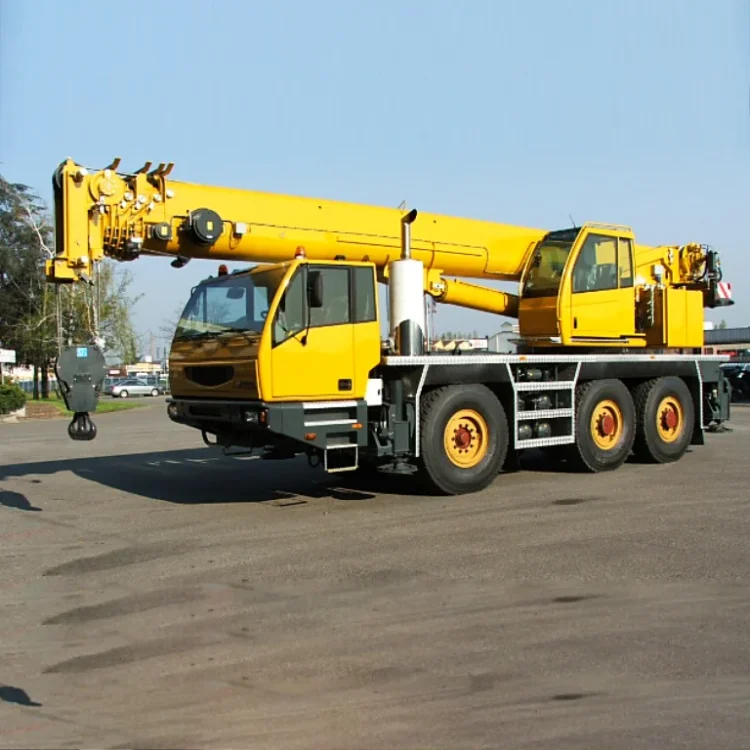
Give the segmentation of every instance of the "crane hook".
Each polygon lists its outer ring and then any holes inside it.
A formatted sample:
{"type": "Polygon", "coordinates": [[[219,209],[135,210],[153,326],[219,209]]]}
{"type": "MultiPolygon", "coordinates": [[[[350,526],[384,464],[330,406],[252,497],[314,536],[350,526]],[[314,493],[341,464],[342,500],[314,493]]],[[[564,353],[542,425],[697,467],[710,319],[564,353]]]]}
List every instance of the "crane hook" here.
{"type": "Polygon", "coordinates": [[[68,433],[71,439],[76,440],[92,440],[96,437],[97,429],[90,417],[88,412],[76,412],[68,428],[68,433]]]}

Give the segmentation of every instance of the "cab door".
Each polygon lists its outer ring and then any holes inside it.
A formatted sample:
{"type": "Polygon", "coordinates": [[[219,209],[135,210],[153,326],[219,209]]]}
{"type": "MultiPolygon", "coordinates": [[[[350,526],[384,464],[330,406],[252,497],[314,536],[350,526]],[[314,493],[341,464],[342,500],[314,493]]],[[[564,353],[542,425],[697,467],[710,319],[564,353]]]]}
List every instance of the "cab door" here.
{"type": "Polygon", "coordinates": [[[298,267],[287,288],[283,302],[277,309],[273,322],[271,358],[272,399],[287,400],[303,400],[353,398],[355,370],[355,340],[351,316],[351,283],[349,266],[309,266],[305,264],[298,267]]]}
{"type": "Polygon", "coordinates": [[[632,238],[594,233],[589,233],[583,242],[573,269],[571,282],[570,331],[571,341],[582,340],[615,340],[635,336],[635,295],[633,279],[632,238]]]}

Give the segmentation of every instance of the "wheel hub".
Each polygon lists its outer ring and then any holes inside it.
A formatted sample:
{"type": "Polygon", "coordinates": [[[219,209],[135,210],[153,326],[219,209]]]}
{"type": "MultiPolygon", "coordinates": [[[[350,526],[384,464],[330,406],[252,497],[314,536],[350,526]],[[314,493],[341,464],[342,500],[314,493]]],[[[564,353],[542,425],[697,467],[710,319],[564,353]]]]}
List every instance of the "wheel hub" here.
{"type": "Polygon", "coordinates": [[[672,430],[677,426],[678,421],[676,412],[672,408],[668,408],[665,412],[663,416],[663,422],[666,428],[672,430]]]}
{"type": "Polygon", "coordinates": [[[474,468],[484,459],[488,451],[489,430],[486,421],[480,413],[472,409],[463,409],[453,414],[449,419],[444,429],[444,446],[448,459],[455,465],[464,469],[474,468]]]}
{"type": "Polygon", "coordinates": [[[599,427],[600,431],[603,436],[608,437],[612,435],[615,431],[615,421],[611,415],[607,414],[600,419],[600,423],[599,427]]]}
{"type": "Polygon", "coordinates": [[[661,402],[657,410],[657,428],[659,436],[662,440],[669,443],[677,440],[683,430],[684,416],[683,418],[682,406],[678,399],[671,396],[666,396],[661,402]]]}
{"type": "Polygon", "coordinates": [[[470,429],[463,425],[455,430],[455,435],[454,439],[457,447],[460,449],[465,449],[470,446],[472,439],[472,435],[470,429]]]}
{"type": "Polygon", "coordinates": [[[624,431],[622,411],[615,401],[608,399],[599,403],[592,412],[590,424],[590,433],[594,442],[599,449],[608,451],[613,449],[618,445],[624,431]]]}

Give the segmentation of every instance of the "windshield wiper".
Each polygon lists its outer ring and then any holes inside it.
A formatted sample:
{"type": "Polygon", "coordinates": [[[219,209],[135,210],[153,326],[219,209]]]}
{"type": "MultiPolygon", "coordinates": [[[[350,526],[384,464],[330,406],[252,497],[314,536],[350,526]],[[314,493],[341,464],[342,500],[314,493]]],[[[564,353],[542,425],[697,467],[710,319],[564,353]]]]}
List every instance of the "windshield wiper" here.
{"type": "Polygon", "coordinates": [[[246,333],[251,333],[259,336],[262,334],[255,329],[250,327],[234,327],[226,330],[229,332],[246,333]]]}
{"type": "Polygon", "coordinates": [[[176,334],[174,338],[179,339],[194,340],[199,339],[208,338],[220,335],[231,332],[231,329],[224,329],[217,331],[205,331],[188,334],[176,334]]]}

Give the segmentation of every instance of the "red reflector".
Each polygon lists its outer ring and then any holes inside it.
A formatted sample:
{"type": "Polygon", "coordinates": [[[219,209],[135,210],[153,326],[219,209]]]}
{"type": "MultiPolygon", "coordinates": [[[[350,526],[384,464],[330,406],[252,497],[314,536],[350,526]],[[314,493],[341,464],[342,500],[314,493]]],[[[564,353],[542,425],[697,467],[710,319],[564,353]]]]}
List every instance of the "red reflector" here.
{"type": "Polygon", "coordinates": [[[305,440],[310,441],[312,441],[316,439],[316,433],[308,433],[306,434],[305,435],[305,440]]]}

